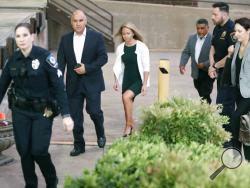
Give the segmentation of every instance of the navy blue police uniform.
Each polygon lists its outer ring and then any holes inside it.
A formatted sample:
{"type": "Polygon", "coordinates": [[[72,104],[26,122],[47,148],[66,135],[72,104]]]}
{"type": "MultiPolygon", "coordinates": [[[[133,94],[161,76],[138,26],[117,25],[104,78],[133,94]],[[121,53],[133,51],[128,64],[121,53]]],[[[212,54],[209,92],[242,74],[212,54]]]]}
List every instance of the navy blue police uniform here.
{"type": "Polygon", "coordinates": [[[26,57],[22,54],[20,50],[15,51],[14,55],[9,59],[3,70],[0,80],[0,102],[1,102],[10,84],[12,84],[8,91],[9,99],[9,106],[12,111],[12,117],[16,147],[21,159],[21,163],[25,181],[27,187],[37,187],[37,177],[35,171],[35,162],[38,164],[45,179],[47,187],[56,187],[57,182],[58,182],[55,168],[52,162],[48,150],[51,138],[53,118],[56,114],[58,109],[62,116],[67,116],[69,112],[63,80],[62,72],[58,69],[58,65],[55,59],[50,52],[42,48],[35,46],[33,46],[30,54],[26,57]],[[54,102],[57,101],[58,105],[54,102]]]}
{"type": "MultiPolygon", "coordinates": [[[[222,26],[217,25],[214,29],[213,32],[212,44],[215,50],[214,58],[215,62],[215,63],[219,61],[225,57],[228,53],[228,47],[235,44],[234,35],[234,22],[230,19],[222,26]]],[[[229,118],[231,117],[233,112],[234,112],[235,106],[234,91],[232,87],[228,85],[222,85],[221,82],[223,70],[223,68],[219,68],[217,71],[217,93],[216,104],[221,104],[223,105],[222,114],[228,116],[229,118]]],[[[223,127],[229,132],[232,132],[231,128],[227,125],[223,127]]]]}
{"type": "Polygon", "coordinates": [[[224,58],[228,53],[228,47],[235,44],[234,35],[234,23],[233,21],[229,19],[223,26],[218,25],[216,26],[215,27],[213,31],[212,45],[214,46],[215,51],[214,58],[215,62],[217,62],[224,58]]]}

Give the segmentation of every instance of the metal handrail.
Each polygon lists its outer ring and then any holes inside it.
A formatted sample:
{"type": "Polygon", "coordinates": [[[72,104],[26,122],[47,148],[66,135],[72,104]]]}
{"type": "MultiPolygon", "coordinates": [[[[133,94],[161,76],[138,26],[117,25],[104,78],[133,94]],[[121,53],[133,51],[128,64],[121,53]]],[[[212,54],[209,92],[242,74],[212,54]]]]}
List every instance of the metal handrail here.
{"type": "MultiPolygon", "coordinates": [[[[95,6],[97,9],[97,6],[99,10],[101,10],[107,14],[112,18],[113,18],[112,14],[106,10],[102,8],[93,2],[88,0],[88,2],[95,6]]],[[[93,9],[86,5],[84,6],[91,10],[95,12],[97,14],[101,16],[102,16],[102,15],[93,9]]],[[[81,1],[77,0],[76,1],[80,3],[80,2],[81,1]]],[[[104,18],[108,20],[108,19],[104,17],[104,18]]]]}
{"type": "MultiPolygon", "coordinates": [[[[88,18],[90,18],[94,20],[104,27],[106,27],[108,29],[110,28],[102,22],[97,19],[86,12],[85,13],[88,18]]],[[[68,1],[64,0],[65,4],[66,2],[67,4],[72,6],[76,9],[79,8],[77,7],[73,4],[72,4],[68,1]]],[[[97,12],[98,13],[96,13],[94,9],[92,9],[85,5],[85,7],[86,7],[90,10],[92,11],[90,12],[95,12],[95,13],[102,17],[102,15],[97,12]]],[[[103,18],[107,21],[108,21],[110,20],[104,17],[103,18]]],[[[78,0],[75,1],[80,2],[78,0]]]]}
{"type": "Polygon", "coordinates": [[[84,0],[84,2],[81,0],[76,0],[72,1],[64,0],[56,1],[58,0],[48,0],[48,3],[50,3],[69,16],[70,16],[72,12],[74,9],[78,9],[81,8],[87,11],[84,11],[86,15],[89,19],[88,26],[104,34],[104,36],[110,40],[112,40],[113,28],[113,17],[111,13],[110,13],[93,2],[89,0],[84,0]],[[69,6],[64,6],[67,5],[69,6]]]}

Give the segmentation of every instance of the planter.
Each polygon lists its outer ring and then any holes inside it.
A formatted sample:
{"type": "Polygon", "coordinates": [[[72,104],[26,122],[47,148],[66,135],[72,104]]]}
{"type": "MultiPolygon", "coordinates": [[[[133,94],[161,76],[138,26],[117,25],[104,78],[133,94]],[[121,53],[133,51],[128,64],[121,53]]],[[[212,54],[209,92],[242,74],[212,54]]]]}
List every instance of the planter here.
{"type": "Polygon", "coordinates": [[[3,151],[7,149],[13,145],[14,144],[13,127],[12,125],[9,125],[5,127],[4,126],[0,126],[0,166],[10,162],[13,161],[13,158],[3,155],[2,152],[3,151]]]}

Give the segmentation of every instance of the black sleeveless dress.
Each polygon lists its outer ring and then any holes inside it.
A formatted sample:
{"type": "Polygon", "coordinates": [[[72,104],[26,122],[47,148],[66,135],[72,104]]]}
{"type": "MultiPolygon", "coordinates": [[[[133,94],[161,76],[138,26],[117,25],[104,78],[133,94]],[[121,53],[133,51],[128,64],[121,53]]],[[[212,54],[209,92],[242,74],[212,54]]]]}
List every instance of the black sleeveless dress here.
{"type": "Polygon", "coordinates": [[[137,55],[135,52],[136,48],[136,44],[133,46],[124,46],[124,53],[121,58],[122,58],[122,62],[123,62],[125,66],[124,73],[122,88],[122,93],[123,93],[128,90],[131,90],[134,94],[135,96],[141,93],[142,83],[137,61],[137,55]]]}

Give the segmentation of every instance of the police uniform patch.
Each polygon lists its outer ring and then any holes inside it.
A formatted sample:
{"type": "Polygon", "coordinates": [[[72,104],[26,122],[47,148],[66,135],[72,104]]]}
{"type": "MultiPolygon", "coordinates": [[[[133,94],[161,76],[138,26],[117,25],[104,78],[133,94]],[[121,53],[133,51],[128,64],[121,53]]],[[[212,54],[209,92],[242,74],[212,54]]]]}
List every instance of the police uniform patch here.
{"type": "Polygon", "coordinates": [[[225,30],[221,35],[220,38],[221,39],[225,40],[225,37],[227,33],[225,30]]]}
{"type": "Polygon", "coordinates": [[[54,57],[51,55],[49,55],[46,60],[49,64],[51,66],[55,68],[58,68],[58,64],[54,57]]]}
{"type": "Polygon", "coordinates": [[[62,75],[61,69],[60,71],[58,68],[57,73],[58,78],[60,78],[62,75]]]}
{"type": "Polygon", "coordinates": [[[38,59],[36,59],[32,61],[31,65],[34,70],[37,70],[39,67],[40,63],[38,59]]]}

